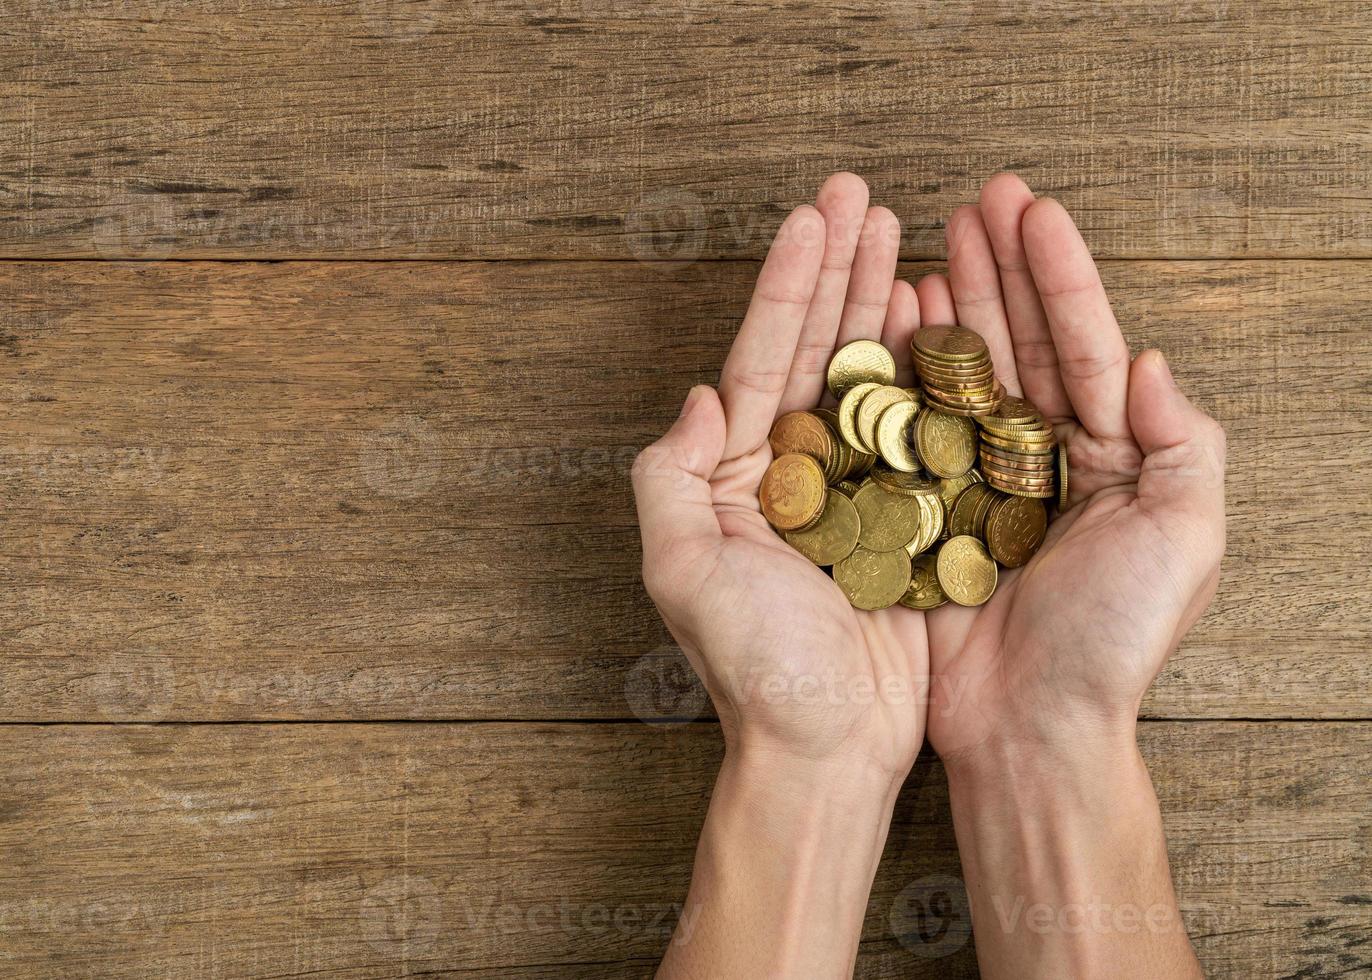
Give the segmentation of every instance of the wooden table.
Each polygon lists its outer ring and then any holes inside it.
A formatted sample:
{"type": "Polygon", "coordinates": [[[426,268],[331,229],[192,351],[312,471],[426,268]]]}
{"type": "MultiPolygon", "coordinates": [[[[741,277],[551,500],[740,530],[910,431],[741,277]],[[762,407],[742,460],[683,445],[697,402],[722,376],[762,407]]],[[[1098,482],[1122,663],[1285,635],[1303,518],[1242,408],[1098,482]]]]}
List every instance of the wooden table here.
{"type": "MultiPolygon", "coordinates": [[[[1228,426],[1230,543],[1220,596],[1149,694],[1140,736],[1162,800],[1180,898],[1199,953],[1213,977],[1324,977],[1372,970],[1369,364],[1372,360],[1372,9],[1324,0],[1177,3],[725,2],[318,0],[47,0],[14,5],[0,28],[0,809],[0,976],[620,978],[649,975],[676,915],[721,743],[714,723],[643,724],[657,712],[698,713],[699,690],[672,685],[680,662],[641,588],[627,464],[666,424],[690,384],[714,379],[772,229],[834,169],[856,169],[903,219],[909,276],[942,256],[942,220],[990,174],[1011,167],[1073,209],[1098,256],[1132,346],[1162,346],[1185,387],[1228,426]]],[[[971,945],[952,941],[941,959],[910,937],[912,907],[959,874],[941,770],[923,758],[904,795],[870,905],[860,977],[974,976],[971,945]]]]}

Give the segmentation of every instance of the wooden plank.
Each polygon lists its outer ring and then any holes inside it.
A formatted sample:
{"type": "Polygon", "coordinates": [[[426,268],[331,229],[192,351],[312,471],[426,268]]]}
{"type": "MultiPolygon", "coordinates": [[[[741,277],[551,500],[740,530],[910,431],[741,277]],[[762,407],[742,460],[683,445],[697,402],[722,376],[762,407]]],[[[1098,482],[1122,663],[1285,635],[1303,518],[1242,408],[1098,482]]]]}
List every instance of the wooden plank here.
{"type": "Polygon", "coordinates": [[[758,257],[784,211],[811,197],[820,179],[839,167],[859,170],[906,222],[906,257],[941,256],[943,219],[996,170],[1013,168],[1072,207],[1098,254],[1126,257],[1372,256],[1372,18],[1366,5],[1306,0],[1117,4],[820,0],[805,5],[707,0],[629,6],[605,0],[383,0],[172,3],[166,0],[18,4],[0,25],[0,253],[7,256],[178,257],[758,257]]]}
{"type": "MultiPolygon", "coordinates": [[[[447,975],[532,978],[648,976],[676,919],[719,753],[718,730],[707,724],[660,730],[640,725],[339,724],[327,725],[5,727],[1,732],[0,830],[0,970],[14,976],[211,978],[310,974],[357,978],[440,971],[447,975]]],[[[1208,977],[1349,976],[1372,966],[1372,816],[1366,807],[1372,726],[1357,724],[1144,723],[1141,736],[1163,807],[1180,901],[1208,977]]],[[[964,918],[930,908],[929,938],[946,922],[951,939],[926,944],[915,940],[913,910],[942,887],[961,888],[943,775],[936,761],[923,759],[903,794],[869,907],[858,977],[970,977],[976,974],[964,918]]]]}
{"type": "MultiPolygon", "coordinates": [[[[638,545],[626,471],[635,451],[668,425],[690,384],[714,380],[756,272],[752,263],[700,263],[667,276],[639,263],[110,264],[65,262],[0,264],[0,537],[6,587],[0,590],[0,717],[7,720],[447,718],[628,718],[654,708],[656,674],[678,662],[638,581],[638,545]]],[[[1164,347],[1182,381],[1230,430],[1229,554],[1218,600],[1158,681],[1144,712],[1159,717],[1370,717],[1372,596],[1363,562],[1371,529],[1364,478],[1369,395],[1363,369],[1372,352],[1364,311],[1372,301],[1372,264],[1360,262],[1107,263],[1105,274],[1132,344],[1164,347]]],[[[677,709],[704,707],[688,690],[677,709]]]]}

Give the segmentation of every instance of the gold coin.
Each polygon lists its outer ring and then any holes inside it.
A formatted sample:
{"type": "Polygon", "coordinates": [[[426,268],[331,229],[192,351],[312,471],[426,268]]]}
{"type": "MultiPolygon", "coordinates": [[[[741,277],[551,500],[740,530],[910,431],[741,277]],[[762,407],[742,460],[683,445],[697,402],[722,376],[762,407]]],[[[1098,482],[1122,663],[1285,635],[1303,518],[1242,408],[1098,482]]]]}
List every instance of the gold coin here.
{"type": "Polygon", "coordinates": [[[1052,486],[1033,488],[1014,484],[1000,479],[992,474],[987,473],[986,480],[988,484],[1003,492],[1011,495],[1044,499],[1053,498],[1055,490],[1052,486]]]}
{"type": "Polygon", "coordinates": [[[844,479],[835,484],[834,489],[851,499],[860,488],[860,484],[851,480],[844,479]]]}
{"type": "Polygon", "coordinates": [[[789,453],[803,453],[812,457],[828,472],[837,449],[836,441],[824,421],[815,414],[805,411],[794,411],[782,415],[773,424],[769,439],[774,456],[780,456],[789,453]]]}
{"type": "Polygon", "coordinates": [[[972,484],[982,482],[982,476],[974,469],[970,469],[960,477],[949,479],[940,479],[938,483],[938,493],[943,505],[945,523],[951,513],[953,505],[960,493],[972,484]]]}
{"type": "Polygon", "coordinates": [[[977,450],[976,426],[971,421],[930,408],[920,411],[916,424],[915,442],[920,458],[928,470],[936,476],[949,479],[963,475],[976,462],[977,450]]]}
{"type": "Polygon", "coordinates": [[[759,499],[763,514],[772,525],[781,530],[796,530],[809,525],[820,516],[826,501],[826,490],[823,471],[812,457],[799,453],[788,453],[775,458],[764,474],[759,489],[759,499]]]}
{"type": "Polygon", "coordinates": [[[906,545],[906,550],[913,558],[925,551],[937,541],[944,529],[943,503],[935,496],[923,496],[918,498],[923,509],[919,535],[906,545]]]}
{"type": "Polygon", "coordinates": [[[999,434],[983,428],[979,436],[985,444],[1010,451],[1031,454],[1038,451],[1051,456],[1055,436],[1051,429],[1046,431],[1033,431],[1010,437],[999,434]]]}
{"type": "Polygon", "coordinates": [[[872,340],[857,340],[846,345],[835,353],[829,364],[827,374],[827,385],[830,392],[835,398],[840,398],[849,390],[859,384],[871,382],[881,385],[891,385],[895,377],[895,361],[890,352],[880,343],[872,340]]]}
{"type": "Polygon", "coordinates": [[[974,331],[959,325],[930,325],[917,330],[911,342],[913,351],[931,360],[946,361],[966,361],[989,356],[988,349],[983,338],[974,331]]]}
{"type": "Polygon", "coordinates": [[[906,473],[894,470],[884,465],[873,466],[871,478],[885,489],[896,494],[912,496],[923,496],[937,493],[938,483],[930,477],[917,473],[906,473]]]}
{"type": "Polygon", "coordinates": [[[864,453],[872,452],[860,442],[856,428],[856,424],[858,409],[866,395],[883,387],[875,382],[866,382],[854,386],[846,391],[839,403],[837,413],[839,421],[839,430],[842,437],[850,446],[864,453]]]}
{"type": "Polygon", "coordinates": [[[913,423],[920,409],[914,401],[902,401],[894,404],[885,409],[878,418],[875,432],[876,446],[882,459],[894,470],[910,473],[919,470],[919,461],[915,454],[912,442],[913,423]]]}
{"type": "Polygon", "coordinates": [[[855,608],[866,610],[886,608],[896,603],[907,591],[912,572],[911,560],[904,550],[875,551],[859,545],[851,554],[833,565],[833,578],[855,608]]]}
{"type": "Polygon", "coordinates": [[[967,606],[981,605],[989,599],[995,590],[997,579],[996,564],[980,541],[971,536],[961,535],[950,538],[938,551],[935,567],[938,583],[948,597],[957,604],[967,606]]]}
{"type": "Polygon", "coordinates": [[[877,452],[878,448],[875,441],[877,421],[882,413],[892,405],[910,400],[904,389],[888,385],[880,387],[865,396],[858,408],[856,419],[856,429],[859,441],[864,451],[877,452]]]}
{"type": "Polygon", "coordinates": [[[950,534],[954,536],[963,535],[975,535],[979,533],[974,518],[981,503],[991,492],[986,484],[979,483],[968,487],[959,495],[953,506],[948,523],[950,534]]]}
{"type": "Polygon", "coordinates": [[[850,554],[857,545],[860,524],[857,510],[849,498],[836,489],[828,489],[826,502],[819,521],[810,529],[784,532],[786,542],[815,564],[822,566],[832,565],[850,554]]]}
{"type": "Polygon", "coordinates": [[[949,599],[939,584],[936,571],[936,555],[921,555],[912,561],[912,571],[910,584],[899,602],[906,607],[919,610],[933,609],[946,603],[949,599]]]}
{"type": "Polygon", "coordinates": [[[1069,477],[1067,451],[1065,443],[1059,443],[1057,461],[1058,493],[1057,504],[1059,512],[1067,510],[1070,504],[1069,489],[1069,477]]]}
{"type": "Polygon", "coordinates": [[[1047,514],[1042,503],[1032,498],[1009,496],[998,500],[987,515],[985,529],[985,538],[990,554],[1002,565],[1012,568],[1024,565],[1042,545],[1047,527],[1047,514]]]}
{"type": "Polygon", "coordinates": [[[1041,414],[1035,406],[1026,399],[1020,397],[1007,395],[1001,402],[996,411],[989,416],[978,421],[985,425],[989,425],[997,423],[1009,425],[1036,424],[1042,421],[1041,414]]]}
{"type": "Polygon", "coordinates": [[[860,520],[859,545],[877,552],[901,549],[918,533],[922,512],[917,498],[891,493],[875,482],[868,482],[852,498],[860,520]]]}

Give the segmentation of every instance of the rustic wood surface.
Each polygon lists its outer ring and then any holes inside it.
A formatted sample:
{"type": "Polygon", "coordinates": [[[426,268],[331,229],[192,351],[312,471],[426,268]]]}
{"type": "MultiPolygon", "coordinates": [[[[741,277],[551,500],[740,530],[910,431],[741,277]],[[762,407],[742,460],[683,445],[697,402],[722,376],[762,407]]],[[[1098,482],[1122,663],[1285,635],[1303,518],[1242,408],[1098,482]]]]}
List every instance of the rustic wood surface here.
{"type": "Polygon", "coordinates": [[[941,221],[996,169],[1017,168],[1039,189],[1060,195],[1086,227],[1098,254],[1125,257],[1372,256],[1372,36],[1366,4],[1303,0],[1078,3],[998,0],[618,3],[613,0],[269,0],[18,0],[0,18],[0,253],[11,256],[168,257],[758,257],[781,216],[836,168],[858,169],[907,222],[906,257],[941,255],[941,221]]]}
{"type": "MultiPolygon", "coordinates": [[[[1113,296],[1134,349],[1155,344],[1230,434],[1229,549],[1219,597],[1149,694],[1140,734],[1162,802],[1181,903],[1209,977],[1306,979],[1372,972],[1372,660],[1368,489],[1372,259],[1372,7],[1318,0],[815,2],[539,0],[25,0],[0,6],[0,876],[0,977],[458,977],[593,980],[650,976],[679,907],[720,746],[716,725],[639,725],[655,715],[709,716],[641,588],[628,467],[694,383],[714,380],[756,271],[756,260],[781,217],[837,168],[857,169],[903,220],[906,259],[941,258],[943,219],[994,171],[1012,168],[1071,207],[1099,256],[1113,296]],[[146,262],[161,259],[500,259],[492,262],[146,262]]],[[[975,977],[965,918],[939,912],[959,873],[941,768],[923,757],[902,797],[868,914],[859,977],[975,977]],[[922,927],[949,927],[944,949],[916,941],[922,927]]]]}
{"type": "MultiPolygon", "coordinates": [[[[702,263],[670,274],[639,263],[519,263],[127,264],[62,262],[0,265],[6,397],[0,405],[0,525],[9,573],[0,601],[6,648],[4,720],[463,718],[631,718],[643,710],[641,658],[670,669],[668,639],[638,583],[638,548],[626,471],[635,451],[668,424],[690,383],[713,380],[751,285],[752,263],[702,263]]],[[[1219,598],[1156,685],[1144,711],[1160,717],[1370,717],[1372,594],[1365,568],[1368,534],[1366,478],[1372,266],[1354,262],[1127,262],[1104,267],[1132,343],[1165,348],[1182,382],[1230,431],[1229,553],[1219,598]]]]}
{"type": "MultiPolygon", "coordinates": [[[[0,817],[0,860],[6,882],[23,881],[23,895],[2,907],[0,969],[6,976],[43,976],[58,962],[64,977],[394,976],[427,973],[495,978],[642,977],[649,975],[679,908],[720,747],[715,726],[579,725],[257,725],[5,727],[0,737],[8,778],[0,817]]],[[[1349,977],[1372,968],[1372,892],[1368,888],[1372,829],[1365,761],[1372,748],[1372,725],[1353,723],[1156,723],[1142,724],[1141,742],[1161,798],[1181,905],[1210,977],[1349,977]]],[[[944,777],[936,762],[921,760],[902,798],[871,900],[858,972],[862,978],[975,976],[964,908],[914,904],[940,889],[960,887],[944,777]],[[952,936],[943,945],[918,941],[916,907],[927,912],[925,937],[952,936]]]]}

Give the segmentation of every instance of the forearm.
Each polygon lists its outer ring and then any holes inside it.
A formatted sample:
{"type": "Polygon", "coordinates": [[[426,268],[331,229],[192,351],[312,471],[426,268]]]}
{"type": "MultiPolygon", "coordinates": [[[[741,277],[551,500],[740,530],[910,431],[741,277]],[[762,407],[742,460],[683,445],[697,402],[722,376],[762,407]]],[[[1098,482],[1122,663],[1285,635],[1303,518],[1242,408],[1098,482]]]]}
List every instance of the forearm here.
{"type": "Polygon", "coordinates": [[[949,768],[950,797],[982,975],[988,978],[1190,978],[1202,976],[1176,905],[1157,800],[1131,732],[1107,738],[1080,740],[1055,748],[1009,743],[979,750],[975,758],[956,760],[949,768]]]}
{"type": "Polygon", "coordinates": [[[799,763],[741,751],[728,753],[719,776],[698,847],[691,886],[681,919],[658,974],[659,978],[763,977],[814,980],[848,977],[852,972],[870,889],[886,836],[899,781],[857,765],[799,763]]]}

